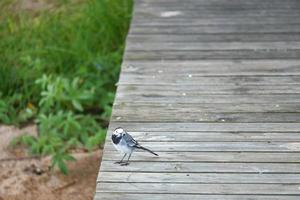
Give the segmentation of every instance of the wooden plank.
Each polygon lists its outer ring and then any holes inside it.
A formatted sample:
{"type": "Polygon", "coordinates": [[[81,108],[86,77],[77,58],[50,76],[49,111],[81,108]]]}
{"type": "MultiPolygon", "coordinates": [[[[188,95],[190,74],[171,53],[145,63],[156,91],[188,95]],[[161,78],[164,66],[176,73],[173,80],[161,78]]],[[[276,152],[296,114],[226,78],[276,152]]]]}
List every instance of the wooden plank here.
{"type": "MultiPolygon", "coordinates": [[[[156,152],[300,152],[300,142],[269,142],[271,141],[263,142],[265,141],[259,142],[240,142],[242,141],[236,142],[207,142],[209,141],[201,142],[169,142],[171,141],[165,142],[161,142],[158,141],[154,142],[143,142],[141,145],[151,149],[156,152]]],[[[106,148],[107,151],[114,151],[116,148],[111,145],[107,145],[106,148]]]]}
{"type": "Polygon", "coordinates": [[[289,42],[273,42],[275,41],[269,42],[195,42],[187,42],[189,43],[181,42],[182,43],[176,42],[156,42],[150,41],[152,42],[131,42],[126,45],[127,50],[133,51],[137,51],[142,50],[142,51],[163,50],[182,50],[249,50],[253,49],[257,50],[264,49],[287,49],[291,50],[296,49],[300,49],[300,42],[295,41],[289,42]]]}
{"type": "MultiPolygon", "coordinates": [[[[134,35],[132,34],[128,36],[128,40],[132,42],[175,42],[179,43],[204,42],[270,42],[287,41],[285,42],[294,41],[299,41],[300,37],[299,33],[262,33],[264,34],[258,33],[240,34],[236,33],[230,34],[204,34],[200,34],[170,35],[167,37],[165,37],[165,34],[142,35],[134,35]]],[[[183,25],[188,22],[182,21],[183,25]]],[[[152,22],[155,26],[155,22],[151,21],[152,22]]],[[[169,24],[171,22],[165,22],[169,24]]],[[[198,20],[195,22],[194,23],[198,22],[198,20]]],[[[158,22],[161,23],[163,22],[158,22]]]]}
{"type": "Polygon", "coordinates": [[[112,161],[108,161],[104,160],[101,164],[101,172],[127,172],[160,173],[227,173],[246,174],[244,173],[253,174],[290,174],[300,174],[300,164],[290,163],[227,163],[219,162],[221,163],[199,162],[194,162],[190,163],[184,162],[146,162],[148,161],[140,162],[135,162],[130,165],[126,167],[120,166],[121,165],[112,164],[112,161]]]}
{"type": "MultiPolygon", "coordinates": [[[[151,17],[143,15],[135,18],[132,20],[137,24],[143,26],[169,25],[174,26],[174,25],[191,26],[211,25],[228,24],[232,25],[239,24],[287,24],[285,23],[292,24],[297,24],[299,23],[298,19],[294,16],[281,16],[280,18],[276,18],[272,16],[263,16],[265,17],[257,16],[241,16],[237,17],[227,16],[207,16],[199,18],[200,17],[190,18],[181,16],[182,8],[177,8],[172,11],[161,12],[160,15],[163,16],[173,12],[175,16],[169,17],[155,17],[151,16],[151,17]]],[[[294,34],[292,33],[286,32],[285,34],[294,34]]],[[[193,33],[189,33],[189,35],[193,35],[193,33]]],[[[271,33],[276,35],[277,33],[271,33]]],[[[134,36],[136,35],[131,35],[134,36]]]]}
{"type": "Polygon", "coordinates": [[[149,85],[159,85],[163,87],[165,85],[215,85],[213,86],[220,85],[276,85],[280,83],[281,85],[300,84],[300,76],[296,75],[282,76],[278,75],[278,76],[249,76],[244,75],[224,76],[203,76],[200,74],[184,74],[184,72],[176,74],[160,73],[150,73],[147,75],[142,74],[137,76],[137,73],[125,72],[120,77],[118,85],[130,84],[149,85]]]}
{"type": "MultiPolygon", "coordinates": [[[[193,3],[180,5],[179,3],[175,4],[170,3],[169,7],[154,3],[150,6],[149,7],[149,4],[140,3],[139,1],[139,5],[142,9],[135,10],[135,16],[139,13],[154,13],[152,14],[163,12],[168,12],[175,9],[181,10],[184,12],[192,12],[192,14],[202,14],[197,12],[204,12],[208,14],[218,13],[223,14],[223,13],[228,14],[247,13],[255,14],[256,13],[260,14],[264,14],[264,12],[273,12],[280,11],[284,12],[291,11],[295,11],[299,9],[299,7],[290,7],[292,6],[284,7],[287,5],[280,3],[282,4],[275,3],[274,7],[272,7],[269,3],[268,8],[262,1],[258,4],[246,5],[241,4],[237,7],[225,5],[220,6],[216,5],[212,6],[213,5],[203,5],[200,7],[193,7],[193,3]]],[[[166,17],[174,17],[172,16],[163,16],[166,17]]],[[[163,3],[165,2],[160,2],[163,3]]]]}
{"type": "Polygon", "coordinates": [[[240,105],[232,104],[179,104],[158,104],[129,102],[114,106],[114,112],[111,120],[115,122],[253,122],[300,122],[300,111],[299,104],[238,104],[240,105]],[[149,111],[149,107],[153,108],[149,111]]]}
{"type": "Polygon", "coordinates": [[[300,184],[183,184],[161,183],[130,183],[132,184],[124,183],[106,183],[102,182],[101,184],[96,184],[99,185],[96,192],[104,192],[127,193],[132,193],[136,194],[141,193],[155,193],[162,194],[166,193],[185,194],[245,194],[243,195],[252,194],[261,194],[259,195],[268,194],[275,194],[282,195],[286,194],[293,195],[300,195],[300,189],[299,191],[300,184]]]}
{"type": "MultiPolygon", "coordinates": [[[[274,17],[275,13],[266,15],[237,15],[234,16],[230,15],[217,15],[195,16],[185,16],[181,9],[172,10],[174,11],[169,11],[158,13],[154,15],[148,14],[142,14],[137,18],[133,18],[134,26],[146,27],[150,28],[151,27],[168,26],[173,27],[180,26],[188,28],[189,27],[201,27],[225,25],[235,26],[248,25],[270,25],[283,25],[287,27],[295,26],[299,26],[299,22],[296,18],[300,16],[295,12],[295,14],[287,14],[281,13],[281,15],[276,22],[274,17]],[[173,17],[164,17],[164,15],[169,15],[170,12],[173,17]],[[178,21],[178,23],[175,22],[178,21]]],[[[294,28],[292,33],[287,30],[277,31],[280,29],[276,29],[276,32],[269,32],[269,34],[281,34],[279,33],[292,34],[297,33],[294,28]]],[[[248,33],[242,32],[236,32],[236,34],[240,33],[248,34],[257,32],[249,32],[248,33]]],[[[196,33],[191,32],[187,35],[192,35],[196,33]]],[[[201,33],[198,34],[205,34],[205,32],[201,33]]],[[[132,36],[136,35],[134,32],[132,36]]],[[[263,33],[262,31],[257,33],[263,33]]],[[[235,34],[233,31],[232,34],[235,34]]]]}
{"type": "Polygon", "coordinates": [[[263,184],[261,183],[270,184],[300,184],[300,174],[233,174],[199,173],[167,173],[157,172],[153,173],[135,172],[102,172],[98,178],[96,182],[115,183],[175,183],[198,184],[239,184],[263,184]]]}
{"type": "MultiPolygon", "coordinates": [[[[258,10],[254,12],[248,12],[250,11],[243,12],[235,11],[234,14],[230,10],[226,11],[203,11],[195,12],[192,10],[184,10],[180,9],[181,8],[172,10],[159,12],[140,11],[136,14],[138,19],[136,23],[133,23],[133,26],[141,26],[152,27],[167,26],[167,23],[153,23],[157,25],[155,26],[145,23],[151,19],[154,22],[159,22],[168,20],[173,21],[179,19],[179,23],[171,23],[170,22],[169,26],[177,26],[182,25],[187,28],[193,27],[195,25],[199,26],[216,25],[220,26],[225,25],[220,23],[218,24],[208,22],[212,19],[218,19],[223,18],[227,23],[224,24],[231,25],[246,25],[250,26],[265,25],[271,27],[270,25],[282,25],[289,28],[286,32],[290,30],[295,30],[294,28],[290,29],[292,25],[299,26],[299,21],[294,19],[290,21],[285,20],[284,24],[284,19],[295,17],[294,18],[300,17],[299,9],[289,10],[272,10],[274,11],[266,10],[258,10]],[[199,19],[203,20],[207,19],[207,22],[199,24],[199,23],[184,24],[180,23],[185,20],[187,21],[190,19],[199,19]],[[267,19],[272,18],[278,17],[282,19],[277,23],[273,22],[267,19]],[[254,23],[252,19],[258,19],[258,18],[262,19],[260,23],[254,23]],[[227,21],[231,20],[234,22],[229,22],[227,21]],[[170,15],[171,17],[167,16],[170,15]]],[[[283,28],[280,32],[284,32],[283,28]]],[[[279,30],[277,28],[275,32],[279,30]]],[[[135,20],[132,21],[135,22],[135,20]]]]}
{"type": "MultiPolygon", "coordinates": [[[[159,152],[159,157],[154,157],[149,154],[145,152],[135,152],[130,159],[134,167],[135,162],[148,162],[150,165],[155,162],[159,162],[163,163],[168,162],[177,162],[196,163],[200,162],[227,163],[300,163],[300,157],[299,153],[291,152],[287,153],[279,152],[274,153],[258,152],[200,152],[159,152]]],[[[119,161],[123,156],[115,151],[106,151],[106,145],[105,148],[103,159],[101,160],[108,161],[119,161]]],[[[107,144],[108,147],[111,144],[107,144]]],[[[112,166],[113,162],[111,162],[112,166]]]]}
{"type": "Polygon", "coordinates": [[[228,7],[232,8],[233,7],[241,9],[247,8],[248,9],[252,6],[259,7],[263,7],[269,9],[273,7],[271,6],[279,5],[283,8],[299,7],[299,1],[295,0],[287,0],[283,1],[277,0],[267,0],[263,1],[255,0],[244,1],[236,0],[231,1],[229,0],[213,0],[209,1],[201,0],[194,1],[196,0],[187,0],[183,1],[177,0],[171,0],[167,1],[163,0],[154,0],[156,1],[148,0],[137,0],[139,7],[143,6],[143,4],[146,6],[152,5],[150,6],[152,7],[156,5],[159,6],[164,6],[166,7],[175,5],[180,6],[186,6],[188,5],[192,7],[200,6],[204,6],[217,7],[217,6],[224,7],[228,7]]]}
{"type": "Polygon", "coordinates": [[[122,69],[122,73],[126,76],[128,72],[134,74],[137,76],[145,74],[148,75],[160,75],[168,76],[166,75],[174,76],[177,74],[189,78],[188,75],[197,76],[218,76],[231,75],[229,76],[238,75],[247,75],[251,76],[258,75],[262,76],[281,75],[300,75],[300,60],[280,60],[275,60],[177,60],[147,61],[127,61],[123,63],[122,69]]]}
{"type": "Polygon", "coordinates": [[[276,132],[299,132],[300,127],[300,123],[157,123],[159,122],[151,123],[129,123],[119,122],[117,123],[111,123],[109,131],[110,132],[117,127],[122,127],[126,130],[131,131],[144,131],[142,132],[151,131],[166,131],[170,132],[175,131],[182,131],[186,132],[195,131],[212,131],[225,132],[232,131],[230,132],[245,131],[260,131],[265,132],[269,131],[276,132]]]}
{"type": "Polygon", "coordinates": [[[235,60],[242,59],[246,60],[261,59],[298,59],[300,56],[300,50],[276,49],[268,50],[270,49],[258,50],[252,49],[254,50],[229,50],[199,51],[186,50],[182,51],[178,50],[166,51],[130,51],[130,54],[125,52],[125,59],[129,61],[148,60],[157,60],[161,61],[166,60],[199,60],[220,59],[218,60],[229,59],[235,60]]]}
{"type": "MultiPolygon", "coordinates": [[[[231,142],[246,141],[272,141],[283,142],[287,141],[294,142],[300,142],[300,133],[296,132],[247,132],[243,131],[237,132],[214,132],[208,131],[200,132],[202,131],[190,132],[178,132],[174,131],[170,132],[148,132],[150,131],[144,132],[134,132],[130,131],[129,133],[139,142],[156,142],[161,141],[167,142],[171,141],[176,142],[174,141],[181,142],[206,142],[204,141],[210,142],[214,141],[215,142],[226,142],[233,141],[231,142]]],[[[107,142],[110,142],[110,137],[107,137],[107,142]]]]}
{"type": "Polygon", "coordinates": [[[240,24],[242,25],[236,24],[233,25],[229,24],[224,25],[222,24],[219,25],[214,25],[192,26],[175,26],[177,25],[171,26],[169,25],[151,26],[133,25],[133,27],[130,31],[131,34],[141,34],[145,35],[150,34],[148,35],[155,34],[172,34],[177,35],[194,33],[192,34],[204,33],[208,34],[213,33],[287,33],[285,32],[294,33],[300,33],[300,24],[240,24]]]}
{"type": "Polygon", "coordinates": [[[281,199],[288,200],[298,200],[300,196],[296,195],[293,196],[289,195],[282,195],[278,196],[272,195],[250,195],[252,196],[246,195],[202,195],[180,194],[144,194],[136,194],[120,193],[122,194],[114,193],[96,193],[95,200],[112,200],[110,199],[119,200],[131,200],[135,199],[152,200],[160,200],[164,199],[181,200],[192,200],[190,199],[197,200],[248,200],[252,199],[259,200],[283,200],[281,199]]]}
{"type": "Polygon", "coordinates": [[[146,93],[156,95],[165,94],[167,90],[169,96],[175,96],[179,94],[186,93],[182,96],[198,96],[202,95],[223,94],[243,95],[248,94],[300,94],[300,84],[286,85],[278,85],[280,84],[272,85],[217,85],[219,86],[211,85],[191,85],[188,87],[180,85],[172,86],[174,85],[165,85],[162,87],[159,85],[135,85],[120,85],[118,89],[119,96],[126,95],[140,95],[146,93]]]}
{"type": "Polygon", "coordinates": [[[284,103],[278,104],[273,104],[269,103],[265,104],[236,104],[232,103],[220,104],[216,103],[196,104],[188,104],[183,103],[179,104],[161,103],[152,103],[122,102],[123,103],[116,102],[114,105],[113,118],[118,116],[128,114],[129,116],[131,112],[135,112],[138,116],[142,116],[148,114],[160,112],[159,114],[173,114],[177,112],[180,113],[191,113],[189,114],[198,113],[196,114],[205,113],[265,113],[263,112],[272,113],[296,113],[300,112],[300,106],[298,103],[288,104],[284,103]],[[149,112],[149,107],[152,109],[149,112]]]}
{"type": "Polygon", "coordinates": [[[138,4],[142,4],[144,3],[153,6],[157,4],[159,5],[170,4],[174,4],[172,3],[179,5],[183,4],[206,5],[216,6],[217,5],[226,6],[239,5],[237,6],[248,5],[267,5],[267,9],[268,8],[274,4],[280,4],[282,5],[287,4],[288,8],[299,4],[300,3],[296,0],[287,0],[283,1],[277,0],[266,0],[262,2],[258,0],[251,0],[247,1],[233,0],[232,1],[228,0],[212,0],[208,2],[204,0],[196,0],[198,1],[192,0],[181,1],[179,0],[170,0],[167,2],[164,0],[138,0],[137,2],[138,4]]]}
{"type": "Polygon", "coordinates": [[[243,103],[266,103],[271,102],[275,104],[282,103],[300,103],[300,95],[296,94],[252,94],[244,95],[240,94],[236,95],[228,94],[220,95],[216,94],[212,95],[201,95],[195,96],[191,96],[184,92],[181,92],[175,95],[170,95],[166,92],[165,94],[155,94],[145,93],[140,94],[135,94],[135,96],[129,95],[125,93],[121,94],[117,93],[117,98],[121,99],[123,103],[124,102],[136,102],[143,103],[147,102],[170,103],[170,104],[177,103],[179,104],[184,103],[198,104],[201,103],[234,103],[238,104],[243,103]]]}
{"type": "Polygon", "coordinates": [[[249,123],[264,122],[268,123],[273,122],[271,123],[281,122],[292,123],[300,121],[300,113],[214,113],[192,112],[187,111],[180,113],[163,113],[156,109],[157,113],[153,110],[148,113],[142,113],[141,115],[133,110],[131,113],[127,113],[116,115],[112,117],[111,121],[116,122],[199,122],[208,123],[221,122],[242,123],[240,122],[249,123]]]}
{"type": "MultiPolygon", "coordinates": [[[[266,9],[261,10],[257,9],[237,10],[233,11],[229,9],[225,10],[209,9],[204,8],[200,8],[195,13],[195,10],[185,9],[186,10],[179,9],[175,9],[177,10],[173,12],[177,14],[170,15],[174,18],[196,18],[219,17],[241,17],[239,16],[248,17],[262,17],[260,18],[269,17],[285,17],[290,16],[299,17],[300,13],[299,13],[298,9],[270,9],[266,10],[266,9]]],[[[153,18],[153,19],[169,17],[168,12],[172,12],[172,11],[173,10],[165,11],[141,10],[135,12],[136,17],[153,18]]],[[[136,24],[138,23],[133,23],[136,24]]]]}

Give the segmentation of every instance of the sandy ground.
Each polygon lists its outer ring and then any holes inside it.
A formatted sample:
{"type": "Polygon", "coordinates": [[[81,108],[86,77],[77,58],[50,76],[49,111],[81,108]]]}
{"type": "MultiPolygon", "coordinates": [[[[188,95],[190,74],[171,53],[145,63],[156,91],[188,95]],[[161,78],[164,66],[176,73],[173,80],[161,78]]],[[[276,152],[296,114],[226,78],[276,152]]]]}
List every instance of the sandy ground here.
{"type": "Polygon", "coordinates": [[[49,157],[40,159],[34,158],[28,158],[23,149],[13,150],[9,147],[9,143],[12,138],[25,132],[30,132],[31,134],[35,134],[35,126],[30,126],[20,130],[12,127],[2,126],[0,128],[0,200],[65,200],[69,199],[84,200],[89,200],[93,199],[99,167],[102,151],[98,150],[91,153],[76,153],[72,155],[78,160],[73,163],[68,164],[70,172],[68,176],[64,176],[57,170],[49,171],[50,161],[49,157]]]}

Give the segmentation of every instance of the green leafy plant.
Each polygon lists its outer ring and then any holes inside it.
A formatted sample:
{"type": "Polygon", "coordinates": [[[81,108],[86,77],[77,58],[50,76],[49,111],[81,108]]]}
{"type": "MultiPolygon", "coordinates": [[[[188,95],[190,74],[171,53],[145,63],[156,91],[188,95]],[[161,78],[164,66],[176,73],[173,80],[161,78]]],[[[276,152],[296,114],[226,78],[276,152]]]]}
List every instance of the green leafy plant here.
{"type": "Polygon", "coordinates": [[[88,90],[84,88],[83,80],[76,77],[71,81],[69,79],[58,76],[54,78],[52,76],[48,76],[44,74],[41,79],[36,80],[36,83],[40,85],[42,90],[41,94],[41,98],[39,102],[40,107],[42,112],[48,112],[52,110],[68,109],[73,110],[71,109],[77,110],[83,112],[83,104],[93,101],[94,95],[94,89],[93,87],[88,90]]]}
{"type": "Polygon", "coordinates": [[[67,153],[71,150],[76,147],[82,147],[87,149],[91,149],[95,146],[100,144],[104,141],[105,135],[105,131],[93,117],[89,115],[77,115],[71,112],[72,111],[66,112],[61,111],[54,114],[53,113],[46,115],[41,113],[36,120],[36,122],[38,125],[38,138],[30,135],[24,135],[18,138],[13,141],[14,145],[20,143],[28,146],[32,154],[37,155],[52,155],[53,166],[58,165],[62,172],[66,173],[65,165],[61,163],[68,160],[71,156],[67,153]]]}
{"type": "Polygon", "coordinates": [[[27,135],[14,139],[13,143],[26,145],[32,154],[41,156],[48,155],[52,156],[52,167],[57,166],[64,173],[68,172],[66,162],[74,160],[70,153],[72,149],[80,147],[90,150],[103,143],[114,97],[124,46],[124,42],[130,22],[133,0],[97,0],[79,1],[41,0],[45,5],[52,4],[40,10],[14,9],[21,7],[17,5],[20,1],[6,0],[0,2],[0,122],[19,126],[28,122],[34,122],[38,127],[38,137],[27,135]]]}

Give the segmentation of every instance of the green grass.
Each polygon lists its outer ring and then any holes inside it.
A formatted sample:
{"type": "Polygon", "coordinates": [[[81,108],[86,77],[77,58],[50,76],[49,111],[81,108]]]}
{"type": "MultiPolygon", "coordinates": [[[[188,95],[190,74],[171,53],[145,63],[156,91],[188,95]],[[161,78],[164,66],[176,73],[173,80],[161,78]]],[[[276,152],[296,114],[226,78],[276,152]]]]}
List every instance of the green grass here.
{"type": "Polygon", "coordinates": [[[53,164],[59,166],[61,170],[65,172],[64,160],[71,160],[67,154],[70,149],[79,146],[83,146],[89,149],[102,142],[105,136],[105,130],[110,114],[115,91],[115,84],[118,78],[123,52],[125,39],[128,29],[131,16],[133,0],[89,0],[85,1],[57,0],[43,0],[38,9],[23,8],[20,0],[2,0],[0,6],[0,122],[7,124],[20,125],[33,121],[39,125],[39,139],[26,136],[15,141],[26,144],[34,154],[43,155],[51,154],[53,158],[53,164]]]}

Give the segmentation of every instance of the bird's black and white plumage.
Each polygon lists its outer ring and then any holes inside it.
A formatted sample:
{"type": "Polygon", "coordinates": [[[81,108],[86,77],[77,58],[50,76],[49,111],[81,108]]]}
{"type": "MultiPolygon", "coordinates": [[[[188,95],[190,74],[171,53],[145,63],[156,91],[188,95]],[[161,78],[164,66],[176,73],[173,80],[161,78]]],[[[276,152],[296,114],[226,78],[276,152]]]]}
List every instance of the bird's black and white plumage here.
{"type": "Polygon", "coordinates": [[[133,139],[133,137],[129,134],[122,128],[118,127],[120,128],[116,128],[113,133],[111,138],[114,146],[118,151],[124,154],[124,155],[121,161],[115,163],[117,163],[123,165],[127,165],[129,164],[129,160],[134,150],[139,149],[146,151],[156,156],[158,156],[159,155],[150,150],[140,145],[137,141],[133,139]],[[128,156],[128,158],[126,162],[123,162],[123,161],[126,156],[127,154],[128,156]]]}

